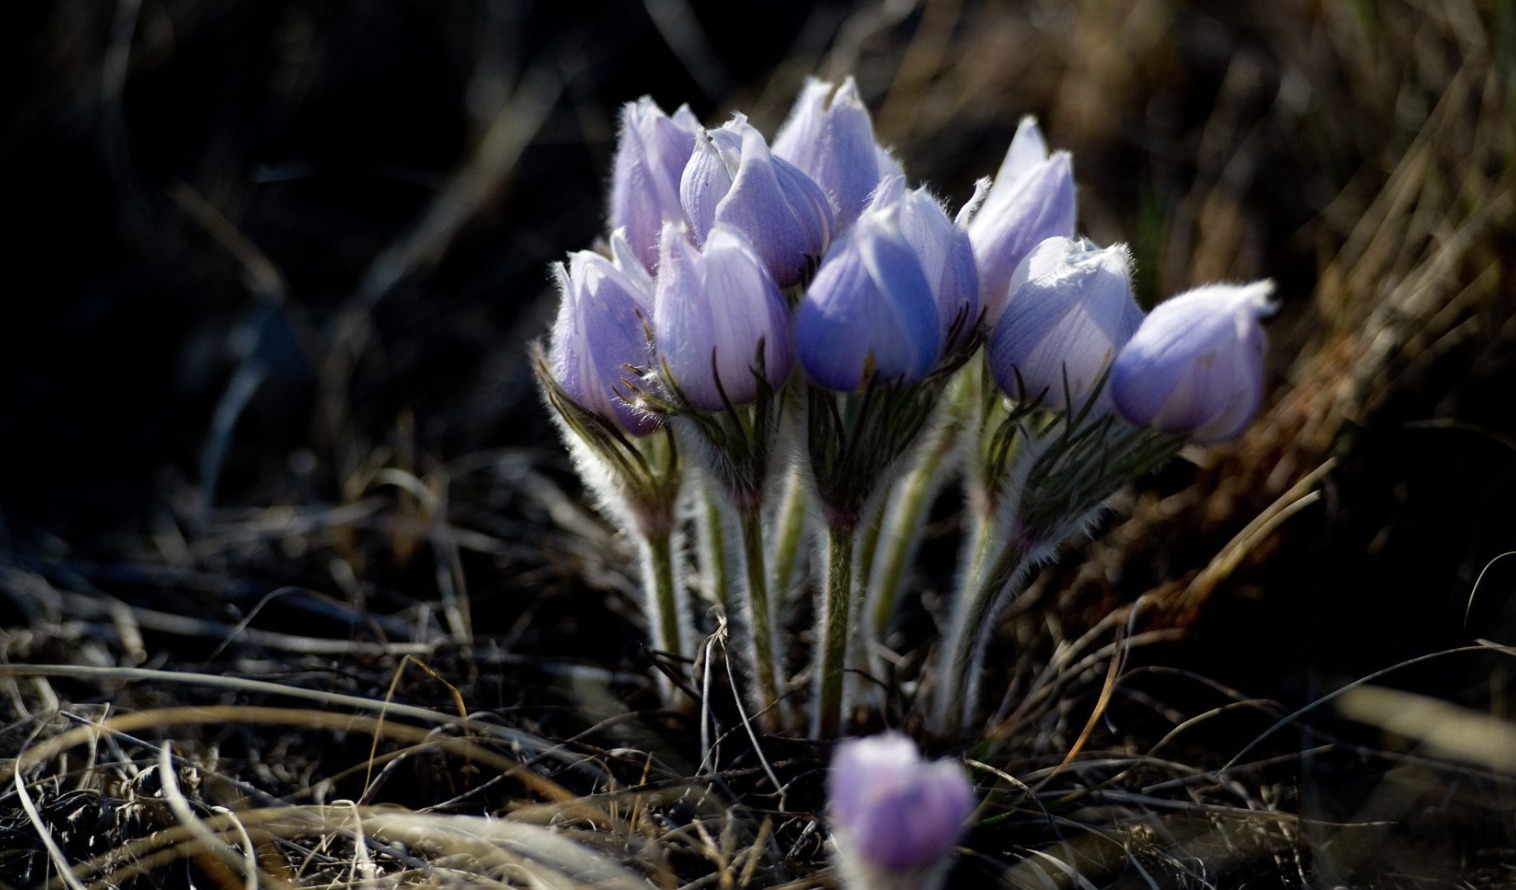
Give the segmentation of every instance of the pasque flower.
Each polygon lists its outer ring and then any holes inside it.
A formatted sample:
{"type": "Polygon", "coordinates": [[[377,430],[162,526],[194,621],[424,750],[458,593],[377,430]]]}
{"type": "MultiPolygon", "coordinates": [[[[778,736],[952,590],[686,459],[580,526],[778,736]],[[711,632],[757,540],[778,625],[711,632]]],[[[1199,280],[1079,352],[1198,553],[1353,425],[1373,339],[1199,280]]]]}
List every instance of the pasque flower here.
{"type": "Polygon", "coordinates": [[[782,296],[758,256],[741,232],[719,222],[710,231],[701,250],[694,247],[682,223],[665,222],[662,235],[653,317],[654,337],[659,358],[685,402],[699,410],[716,411],[755,400],[762,384],[776,389],[783,384],[793,364],[789,317],[782,296]]]}
{"type": "Polygon", "coordinates": [[[1050,154],[1034,118],[1023,118],[990,189],[967,225],[978,269],[986,324],[993,329],[1010,296],[1010,278],[1019,264],[1041,241],[1054,236],[1072,237],[1075,232],[1076,205],[1070,154],[1064,152],[1050,154]]]}
{"type": "Polygon", "coordinates": [[[972,334],[979,320],[979,284],[972,248],[966,230],[949,219],[941,204],[924,189],[909,190],[905,188],[903,175],[896,174],[885,177],[870,200],[869,211],[896,208],[901,233],[916,253],[933,294],[945,348],[963,342],[972,334]],[[948,343],[949,334],[954,334],[954,343],[948,343]]]}
{"type": "Polygon", "coordinates": [[[807,80],[788,118],[773,140],[773,154],[793,164],[813,179],[830,197],[834,204],[838,231],[845,229],[859,216],[873,190],[885,176],[900,172],[899,164],[875,141],[871,119],[858,94],[856,84],[851,76],[834,92],[834,84],[814,79],[807,80]]]}
{"type": "Polygon", "coordinates": [[[683,172],[680,187],[681,202],[697,241],[703,242],[714,223],[725,224],[745,234],[781,288],[797,285],[824,253],[830,241],[833,218],[827,195],[805,174],[787,161],[773,157],[763,135],[740,115],[721,128],[697,133],[693,153],[683,172]]]}
{"type": "Polygon", "coordinates": [[[799,305],[796,322],[796,343],[800,361],[813,383],[843,393],[856,390],[869,380],[915,383],[929,372],[941,354],[941,332],[933,293],[916,253],[901,232],[897,210],[888,208],[866,214],[830,251],[799,305]]]}
{"type": "MultiPolygon", "coordinates": [[[[1132,297],[1132,257],[1123,245],[1102,249],[1075,236],[1076,198],[1070,155],[1051,151],[1034,119],[1023,118],[995,176],[983,179],[954,219],[926,188],[910,189],[898,163],[879,144],[853,79],[836,84],[809,80],[771,143],[741,115],[704,130],[686,107],[668,114],[647,96],[622,108],[610,193],[608,248],[571,254],[552,270],[562,297],[548,348],[532,345],[532,371],[578,471],[607,517],[637,543],[649,645],[664,668],[689,665],[701,634],[731,629],[726,666],[745,716],[765,730],[832,740],[873,721],[898,691],[884,658],[921,532],[954,477],[965,487],[960,566],[944,596],[938,658],[898,678],[921,686],[927,732],[937,739],[972,738],[983,714],[996,622],[1043,562],[1086,534],[1112,495],[1187,445],[1236,436],[1257,411],[1262,391],[1263,316],[1269,312],[1272,284],[1216,285],[1176,297],[1145,318],[1132,297]],[[805,629],[784,618],[803,587],[811,594],[805,629]],[[696,627],[692,607],[720,609],[696,627]],[[982,343],[985,363],[965,364],[982,343]],[[985,397],[991,381],[1010,397],[985,397]]],[[[961,765],[925,762],[905,736],[889,735],[840,745],[826,791],[841,890],[938,890],[975,799],[961,765]]],[[[690,679],[660,672],[658,690],[670,706],[687,707],[690,679]]]]}
{"type": "Polygon", "coordinates": [[[624,105],[613,168],[610,207],[610,226],[611,230],[624,229],[632,251],[649,272],[657,267],[660,234],[664,220],[684,218],[679,196],[680,178],[693,150],[699,123],[687,106],[681,106],[671,118],[647,95],[624,105]]]}
{"type": "Polygon", "coordinates": [[[1155,307],[1115,359],[1110,378],[1111,393],[1118,411],[1131,423],[1205,443],[1235,438],[1252,420],[1262,399],[1265,337],[1260,320],[1274,312],[1272,281],[1260,281],[1244,285],[1212,284],[1180,294],[1155,307]]]}
{"type": "Polygon", "coordinates": [[[837,749],[828,779],[828,812],[844,886],[851,889],[902,887],[923,888],[939,884],[953,849],[975,805],[971,786],[961,765],[950,761],[924,762],[911,739],[895,732],[846,742],[837,749]]]}
{"type": "Polygon", "coordinates": [[[1042,406],[1060,410],[1084,408],[1117,352],[1130,338],[1144,318],[1132,295],[1130,255],[1123,244],[1101,249],[1087,241],[1054,236],[1041,242],[1018,267],[1009,286],[1012,295],[992,333],[987,346],[990,369],[1000,389],[1016,397],[1039,398],[1042,406]]]}
{"type": "MultiPolygon", "coordinates": [[[[629,404],[632,394],[627,382],[636,375],[632,368],[645,367],[651,356],[644,319],[650,313],[652,296],[646,274],[639,269],[626,270],[592,250],[571,253],[568,264],[556,263],[552,269],[560,294],[560,303],[551,339],[547,365],[553,378],[566,395],[582,408],[611,420],[633,435],[645,435],[658,427],[658,418],[629,404]]],[[[623,245],[620,231],[613,235],[613,244],[623,245]]]]}

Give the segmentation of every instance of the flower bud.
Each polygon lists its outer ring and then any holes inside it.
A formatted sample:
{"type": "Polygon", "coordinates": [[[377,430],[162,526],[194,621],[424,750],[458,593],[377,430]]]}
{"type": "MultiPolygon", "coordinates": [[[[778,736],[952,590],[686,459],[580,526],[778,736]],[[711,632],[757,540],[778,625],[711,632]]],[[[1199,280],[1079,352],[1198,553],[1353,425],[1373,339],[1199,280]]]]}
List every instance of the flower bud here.
{"type": "Polygon", "coordinates": [[[696,409],[714,411],[756,400],[761,382],[776,389],[783,385],[793,363],[788,313],[782,296],[749,242],[736,230],[720,223],[711,229],[702,251],[694,248],[682,224],[666,222],[663,229],[653,317],[654,338],[658,353],[682,399],[696,409]],[[763,376],[759,377],[760,348],[763,376]]]}
{"type": "Polygon", "coordinates": [[[781,288],[797,285],[827,250],[833,223],[830,205],[820,187],[792,164],[772,156],[762,134],[740,115],[720,129],[697,132],[694,151],[680,181],[681,201],[697,242],[703,242],[714,223],[727,224],[745,235],[781,288]]]}
{"type": "MultiPolygon", "coordinates": [[[[645,367],[651,356],[644,322],[653,295],[644,289],[645,272],[641,280],[591,250],[571,253],[568,265],[554,264],[553,271],[561,299],[552,334],[548,360],[549,372],[565,394],[583,409],[615,422],[632,435],[645,435],[658,427],[659,418],[633,407],[625,400],[633,395],[626,381],[636,375],[629,368],[645,367]]],[[[618,231],[612,243],[620,240],[618,231]]]]}
{"type": "Polygon", "coordinates": [[[901,233],[916,253],[931,289],[937,309],[944,348],[963,342],[971,335],[979,319],[979,285],[972,249],[966,230],[950,221],[940,203],[924,189],[905,190],[903,175],[887,176],[875,192],[869,204],[869,211],[893,207],[897,209],[901,233]],[[948,343],[949,336],[957,326],[953,343],[948,343]]]}
{"type": "Polygon", "coordinates": [[[875,140],[870,117],[857,92],[856,82],[850,76],[835,92],[832,83],[808,78],[786,122],[780,129],[773,143],[773,153],[803,171],[829,195],[836,211],[836,231],[841,231],[852,224],[862,211],[870,195],[884,176],[900,172],[898,165],[875,140]]]}
{"type": "Polygon", "coordinates": [[[610,206],[610,229],[625,229],[631,250],[649,272],[654,271],[658,260],[659,238],[664,220],[684,218],[678,193],[681,175],[692,153],[699,124],[687,106],[681,106],[671,118],[648,96],[623,106],[613,170],[610,206]]]}
{"type": "Polygon", "coordinates": [[[1265,337],[1260,320],[1274,312],[1272,281],[1260,281],[1245,285],[1211,284],[1180,294],[1154,308],[1114,361],[1110,380],[1112,397],[1118,410],[1129,422],[1204,443],[1233,439],[1252,421],[1262,400],[1265,337]]]}
{"type": "Polygon", "coordinates": [[[1023,118],[993,184],[967,226],[979,272],[981,295],[986,324],[993,329],[1010,296],[1009,281],[1019,263],[1042,241],[1053,236],[1074,236],[1076,208],[1071,156],[1065,151],[1049,156],[1043,136],[1032,117],[1023,118]]]}
{"type": "MultiPolygon", "coordinates": [[[[1124,244],[1101,249],[1086,241],[1055,236],[1042,242],[1027,256],[1012,278],[1012,295],[987,344],[989,366],[998,386],[1014,398],[1037,399],[1046,408],[1079,411],[1090,400],[1108,365],[1144,319],[1132,295],[1130,256],[1124,244]]],[[[1098,407],[1103,408],[1109,400],[1103,397],[1098,407]]]]}
{"type": "Polygon", "coordinates": [[[960,764],[949,761],[923,762],[913,742],[902,734],[890,733],[842,743],[836,752],[828,779],[828,812],[843,885],[848,890],[883,890],[894,887],[927,888],[939,886],[951,861],[950,855],[975,805],[972,788],[960,764]]]}
{"type": "Polygon", "coordinates": [[[799,305],[796,322],[796,346],[804,369],[815,384],[837,391],[855,391],[870,379],[897,382],[915,382],[923,378],[935,364],[941,352],[940,328],[932,291],[916,254],[901,232],[896,210],[866,213],[843,239],[832,247],[799,305]]]}

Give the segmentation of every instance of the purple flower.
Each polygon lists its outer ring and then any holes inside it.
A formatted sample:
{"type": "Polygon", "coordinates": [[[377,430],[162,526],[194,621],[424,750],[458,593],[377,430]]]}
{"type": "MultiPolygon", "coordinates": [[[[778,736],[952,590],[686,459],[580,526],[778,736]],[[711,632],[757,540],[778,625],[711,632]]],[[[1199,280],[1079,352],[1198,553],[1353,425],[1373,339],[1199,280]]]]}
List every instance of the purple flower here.
{"type": "Polygon", "coordinates": [[[917,256],[901,232],[896,210],[866,213],[843,239],[833,246],[799,305],[796,322],[796,343],[802,365],[815,384],[837,391],[855,391],[871,379],[896,382],[914,382],[923,378],[935,364],[941,352],[940,326],[932,292],[917,256]]]}
{"type": "Polygon", "coordinates": [[[809,176],[830,196],[835,208],[837,231],[845,229],[859,216],[872,192],[884,176],[899,172],[899,165],[876,143],[870,117],[859,96],[855,81],[850,76],[835,92],[832,83],[808,78],[787,120],[777,134],[773,144],[773,154],[791,163],[809,176]]]}
{"type": "Polygon", "coordinates": [[[1019,264],[1041,241],[1054,236],[1073,237],[1075,230],[1076,207],[1071,158],[1067,152],[1058,152],[1049,157],[1045,141],[1033,118],[1024,117],[990,189],[967,225],[979,273],[982,301],[988,326],[994,327],[1010,295],[1010,278],[1019,264]]]}
{"type": "Polygon", "coordinates": [[[745,234],[781,288],[797,285],[828,248],[833,222],[829,200],[819,187],[791,163],[773,157],[763,136],[740,115],[720,129],[697,132],[694,151],[680,181],[680,197],[697,241],[703,242],[713,225],[726,224],[745,234]]]}
{"type": "Polygon", "coordinates": [[[681,175],[692,153],[699,124],[687,106],[681,106],[671,118],[647,95],[634,102],[627,103],[622,107],[621,123],[613,169],[610,208],[610,229],[624,229],[632,251],[650,273],[656,269],[660,234],[664,220],[684,218],[678,193],[681,175]]]}
{"type": "Polygon", "coordinates": [[[972,788],[961,765],[950,761],[923,762],[914,743],[902,734],[892,733],[844,742],[834,756],[828,781],[828,814],[844,874],[873,877],[879,885],[888,884],[888,876],[932,871],[946,862],[975,806],[972,788]]]}
{"type": "Polygon", "coordinates": [[[1115,406],[1129,422],[1204,443],[1230,439],[1241,433],[1254,417],[1262,400],[1265,339],[1260,320],[1274,312],[1272,281],[1260,281],[1245,285],[1211,284],[1180,294],[1155,307],[1114,361],[1110,382],[1115,406]]]}
{"type": "Polygon", "coordinates": [[[651,356],[644,320],[650,311],[652,294],[646,289],[646,274],[640,270],[629,273],[595,252],[582,251],[571,254],[568,265],[555,264],[552,269],[561,297],[547,362],[552,376],[569,398],[586,410],[612,420],[633,435],[647,435],[660,425],[656,416],[634,408],[625,400],[633,395],[626,381],[636,376],[630,368],[645,368],[651,356]]]}
{"type": "Polygon", "coordinates": [[[658,354],[685,400],[696,409],[715,411],[756,400],[761,380],[756,374],[761,354],[764,383],[776,389],[784,384],[793,362],[788,313],[782,295],[751,246],[739,231],[718,222],[710,231],[702,251],[692,245],[682,224],[664,223],[653,315],[654,338],[658,354]]]}
{"type": "MultiPolygon", "coordinates": [[[[1042,406],[1058,410],[1083,409],[1111,361],[1144,319],[1133,298],[1130,277],[1130,255],[1123,244],[1101,249],[1086,241],[1055,237],[1038,244],[1016,271],[1010,286],[1012,295],[987,344],[989,366],[998,386],[1013,397],[1032,399],[1040,396],[1042,406]],[[1025,392],[1018,391],[1018,374],[1025,392]]],[[[1101,408],[1109,401],[1102,395],[1101,408]]]]}
{"type": "Polygon", "coordinates": [[[873,195],[868,211],[892,207],[897,209],[901,233],[916,253],[932,291],[937,310],[944,348],[963,342],[972,334],[979,320],[979,285],[972,249],[966,230],[949,219],[941,204],[924,189],[906,190],[903,176],[897,174],[885,178],[873,195]],[[946,342],[956,323],[957,333],[953,343],[946,342]]]}

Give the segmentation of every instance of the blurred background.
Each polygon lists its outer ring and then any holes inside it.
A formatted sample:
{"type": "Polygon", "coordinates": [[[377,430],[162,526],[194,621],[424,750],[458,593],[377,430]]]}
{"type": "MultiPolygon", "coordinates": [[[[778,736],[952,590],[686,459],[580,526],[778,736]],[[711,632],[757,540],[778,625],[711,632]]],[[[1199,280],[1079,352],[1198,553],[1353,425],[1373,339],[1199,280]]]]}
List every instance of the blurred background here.
{"type": "MultiPolygon", "coordinates": [[[[545,332],[556,303],[546,266],[600,235],[619,104],[646,94],[716,125],[738,109],[771,135],[806,76],[856,77],[881,141],[955,210],[999,162],[1021,115],[1036,114],[1053,146],[1073,150],[1082,230],[1099,242],[1132,245],[1144,304],[1208,281],[1274,278],[1283,308],[1271,326],[1269,393],[1261,420],[1241,441],[1179,460],[1122,502],[1101,540],[1040,583],[1034,606],[1079,626],[1150,590],[1157,604],[1142,619],[1185,634],[1154,660],[1293,708],[1376,670],[1482,639],[1516,647],[1516,547],[1516,4],[1504,0],[1011,2],[536,2],[58,0],[14,10],[3,55],[11,96],[0,139],[9,317],[0,327],[0,618],[36,633],[70,593],[102,593],[135,607],[241,621],[270,589],[289,585],[388,616],[431,602],[450,633],[500,637],[511,648],[635,665],[617,559],[602,552],[527,372],[525,344],[545,332]],[[610,592],[611,610],[598,619],[581,607],[610,592]]],[[[1292,780],[1322,819],[1386,820],[1427,850],[1396,849],[1388,870],[1423,875],[1455,861],[1480,880],[1516,879],[1508,784],[1463,795],[1416,775],[1386,796],[1380,775],[1312,804],[1308,769],[1292,780]]],[[[1510,653],[1487,648],[1403,668],[1382,682],[1495,720],[1492,738],[1510,740],[1510,653]]],[[[1345,720],[1329,704],[1312,713],[1342,737],[1414,751],[1432,743],[1369,713],[1345,720]]],[[[204,653],[171,633],[134,654],[168,664],[204,653]]],[[[1512,760],[1436,749],[1481,776],[1512,776],[1512,760]]],[[[1267,727],[1254,719],[1205,741],[1232,752],[1267,727]]],[[[1358,874],[1384,847],[1342,852],[1337,876],[1358,874]]]]}

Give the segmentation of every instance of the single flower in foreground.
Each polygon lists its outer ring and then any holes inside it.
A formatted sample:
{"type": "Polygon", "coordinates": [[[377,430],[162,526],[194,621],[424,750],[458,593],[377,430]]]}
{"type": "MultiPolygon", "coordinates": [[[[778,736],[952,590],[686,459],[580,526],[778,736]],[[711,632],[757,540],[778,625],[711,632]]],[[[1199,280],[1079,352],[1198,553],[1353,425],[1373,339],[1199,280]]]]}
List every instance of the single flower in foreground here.
{"type": "Polygon", "coordinates": [[[979,286],[975,262],[966,229],[950,220],[940,203],[925,189],[907,190],[904,175],[895,174],[885,178],[871,198],[868,212],[896,207],[901,234],[915,251],[933,294],[945,349],[963,343],[974,333],[979,321],[979,286]]]}
{"type": "Polygon", "coordinates": [[[687,106],[682,106],[671,116],[667,115],[650,96],[623,105],[613,169],[609,214],[610,230],[623,230],[632,251],[650,273],[656,268],[661,230],[664,220],[684,218],[679,193],[681,175],[693,151],[698,122],[687,106]]]}
{"type": "Polygon", "coordinates": [[[694,152],[683,173],[680,186],[681,201],[697,242],[704,242],[713,224],[728,224],[747,237],[780,287],[797,285],[822,257],[830,241],[833,218],[827,196],[807,175],[785,160],[773,157],[761,133],[740,115],[722,127],[697,133],[694,152]]]}
{"type": "Polygon", "coordinates": [[[1076,204],[1071,155],[1062,151],[1050,155],[1036,121],[1029,117],[1022,120],[992,185],[967,224],[978,269],[986,324],[993,328],[1011,295],[1010,280],[1017,267],[1038,243],[1053,236],[1072,237],[1075,233],[1076,204]]]}
{"type": "Polygon", "coordinates": [[[900,172],[898,163],[875,141],[871,118],[858,93],[856,84],[850,76],[835,92],[832,84],[814,79],[807,80],[788,118],[773,140],[773,153],[804,171],[828,194],[834,205],[838,232],[845,229],[859,216],[872,192],[885,176],[900,172]]]}
{"type": "Polygon", "coordinates": [[[1128,422],[1204,443],[1233,439],[1251,422],[1262,400],[1265,337],[1260,320],[1274,312],[1272,281],[1260,281],[1244,285],[1212,284],[1180,294],[1154,308],[1114,361],[1110,378],[1111,394],[1118,410],[1128,422]]]}
{"type": "Polygon", "coordinates": [[[806,372],[817,385],[836,391],[853,392],[872,380],[909,383],[919,381],[932,369],[941,353],[941,334],[934,296],[917,255],[900,230],[897,211],[868,211],[828,254],[798,307],[796,323],[797,353],[806,372]]]}
{"type": "Polygon", "coordinates": [[[746,238],[720,222],[711,229],[702,250],[694,248],[682,224],[668,222],[663,230],[654,311],[654,336],[658,354],[680,395],[693,407],[710,412],[756,400],[761,384],[777,389],[785,382],[793,362],[788,313],[780,292],[746,238]]]}
{"type": "MultiPolygon", "coordinates": [[[[1101,249],[1087,241],[1054,236],[1040,243],[1019,266],[1011,282],[1012,295],[987,344],[990,371],[1000,389],[1016,398],[1039,399],[1044,408],[1079,411],[1090,400],[1107,367],[1144,318],[1132,295],[1130,255],[1123,244],[1101,249]]],[[[1103,397],[1096,406],[1108,414],[1108,400],[1103,397]]]]}
{"type": "Polygon", "coordinates": [[[928,888],[939,886],[951,861],[951,854],[975,805],[972,788],[961,765],[951,761],[923,761],[911,739],[896,732],[843,742],[835,754],[828,780],[828,813],[844,887],[848,890],[901,887],[928,888]]]}
{"type": "MultiPolygon", "coordinates": [[[[633,396],[627,381],[649,362],[650,352],[644,319],[650,308],[652,295],[644,290],[646,274],[629,273],[592,250],[572,253],[567,265],[555,264],[552,271],[560,292],[560,305],[551,338],[547,364],[552,377],[568,397],[584,409],[614,422],[633,435],[645,435],[658,427],[658,418],[627,403],[633,396]]],[[[619,231],[613,238],[613,243],[621,240],[619,231]]]]}

